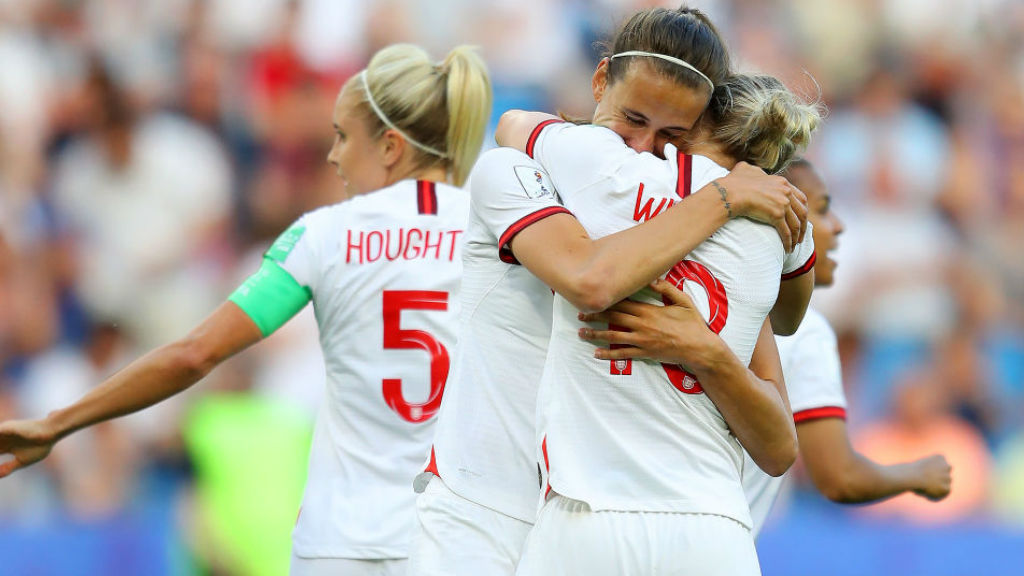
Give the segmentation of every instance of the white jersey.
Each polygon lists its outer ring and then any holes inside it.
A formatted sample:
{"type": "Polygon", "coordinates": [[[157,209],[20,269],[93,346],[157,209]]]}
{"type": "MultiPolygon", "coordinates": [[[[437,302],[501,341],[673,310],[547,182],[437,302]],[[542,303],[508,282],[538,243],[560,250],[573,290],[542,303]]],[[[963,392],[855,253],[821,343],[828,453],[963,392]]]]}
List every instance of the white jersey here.
{"type": "Polygon", "coordinates": [[[507,245],[514,235],[536,222],[551,215],[568,212],[561,205],[547,175],[529,157],[508,147],[482,153],[471,176],[471,210],[466,236],[462,290],[462,313],[459,323],[459,345],[439,417],[430,468],[457,495],[517,519],[533,523],[540,486],[534,446],[536,396],[550,336],[552,291],[515,260],[507,245]]]}
{"type": "Polygon", "coordinates": [[[443,184],[409,180],[306,214],[270,248],[273,256],[296,281],[310,290],[326,366],[326,396],[316,422],[302,507],[293,535],[294,553],[302,558],[407,558],[415,519],[413,481],[428,451],[455,344],[462,241],[470,203],[466,191],[443,184]]]}
{"type": "MultiPolygon", "coordinates": [[[[564,496],[585,502],[594,510],[706,513],[727,516],[749,526],[750,517],[740,481],[743,451],[718,410],[703,392],[698,380],[680,368],[647,361],[603,361],[593,358],[593,345],[578,338],[577,309],[556,295],[551,340],[538,402],[541,457],[548,463],[550,487],[564,496]]],[[[550,125],[533,138],[535,157],[548,171],[566,207],[573,212],[592,237],[599,238],[644,222],[728,171],[704,157],[684,155],[667,145],[665,160],[630,150],[614,132],[598,126],[550,125]]],[[[763,322],[776,301],[781,276],[808,269],[814,251],[810,233],[792,254],[786,254],[774,228],[743,219],[731,220],[672,269],[666,277],[688,293],[713,330],[718,333],[745,365],[749,362],[763,322]]],[[[649,290],[634,296],[642,300],[654,301],[649,290]]]]}
{"type": "MultiPolygon", "coordinates": [[[[826,319],[814,309],[809,308],[797,332],[788,337],[776,337],[789,399],[796,424],[822,418],[845,418],[847,405],[842,383],[841,369],[836,336],[826,319]]],[[[755,537],[761,530],[788,473],[780,477],[772,477],[763,472],[746,454],[743,475],[743,486],[748,498],[753,519],[753,533],[755,537]]]]}

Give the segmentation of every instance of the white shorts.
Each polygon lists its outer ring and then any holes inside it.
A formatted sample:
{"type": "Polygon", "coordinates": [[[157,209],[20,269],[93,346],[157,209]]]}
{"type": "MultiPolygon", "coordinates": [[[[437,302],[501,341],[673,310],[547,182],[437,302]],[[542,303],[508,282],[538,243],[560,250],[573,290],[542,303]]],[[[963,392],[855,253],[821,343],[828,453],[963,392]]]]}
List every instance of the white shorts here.
{"type": "Polygon", "coordinates": [[[292,552],[289,576],[406,576],[408,564],[408,559],[367,559],[369,560],[338,558],[305,558],[297,556],[292,552]]]}
{"type": "Polygon", "coordinates": [[[452,492],[439,477],[434,476],[417,499],[417,528],[410,557],[409,576],[513,576],[531,524],[500,513],[461,497],[452,492]]]}
{"type": "Polygon", "coordinates": [[[727,517],[707,514],[602,511],[592,512],[587,504],[554,494],[543,506],[534,529],[530,534],[516,576],[614,576],[631,575],[686,576],[758,576],[760,570],[751,533],[745,526],[727,517]]]}

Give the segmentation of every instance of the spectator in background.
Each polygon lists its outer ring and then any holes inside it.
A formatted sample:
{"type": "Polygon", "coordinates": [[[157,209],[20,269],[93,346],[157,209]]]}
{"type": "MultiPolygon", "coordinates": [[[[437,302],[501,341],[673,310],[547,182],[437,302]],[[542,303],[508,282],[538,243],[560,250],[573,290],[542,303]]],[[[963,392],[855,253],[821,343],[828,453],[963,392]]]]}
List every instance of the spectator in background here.
{"type": "Polygon", "coordinates": [[[16,377],[26,360],[37,354],[41,354],[57,341],[59,325],[56,291],[48,264],[46,246],[18,250],[6,241],[4,229],[0,226],[0,376],[16,377]]]}
{"type": "Polygon", "coordinates": [[[1024,70],[1013,74],[1014,55],[1007,47],[999,47],[989,60],[981,58],[978,66],[966,72],[951,98],[953,156],[949,178],[938,201],[963,238],[967,256],[979,266],[979,276],[995,284],[997,295],[1004,296],[1003,309],[990,316],[987,328],[1004,332],[1010,323],[1019,326],[1024,319],[1024,260],[1020,256],[1020,246],[1024,245],[1024,70]],[[979,97],[976,93],[980,85],[986,88],[979,97]]]}
{"type": "Polygon", "coordinates": [[[952,246],[949,232],[933,206],[945,177],[949,153],[947,135],[936,117],[908,98],[906,71],[887,57],[879,60],[877,67],[855,99],[852,107],[835,110],[819,142],[820,168],[832,178],[838,210],[845,214],[850,230],[838,255],[850,279],[819,300],[841,328],[850,325],[874,339],[929,341],[952,330],[953,300],[945,283],[946,257],[952,246]]]}
{"type": "Polygon", "coordinates": [[[73,140],[56,161],[52,198],[58,218],[67,224],[72,236],[78,272],[75,282],[76,293],[89,314],[119,322],[140,346],[147,347],[185,333],[214,304],[216,292],[206,278],[214,273],[228,211],[232,175],[222,147],[208,132],[186,119],[133,110],[127,96],[100,64],[93,64],[83,95],[88,124],[85,135],[73,140]]]}
{"type": "Polygon", "coordinates": [[[33,212],[38,209],[37,190],[45,170],[45,149],[49,132],[49,111],[57,84],[56,71],[46,57],[46,46],[33,27],[17,27],[5,22],[0,12],[0,230],[6,230],[9,242],[17,246],[24,246],[38,239],[38,230],[33,227],[33,212]]]}
{"type": "Polygon", "coordinates": [[[245,191],[240,200],[248,237],[257,241],[272,238],[304,212],[342,200],[343,193],[329,167],[323,161],[323,151],[330,147],[330,134],[319,120],[330,115],[333,108],[335,89],[341,79],[315,69],[304,60],[291,41],[299,15],[294,7],[286,13],[287,18],[265,46],[253,52],[247,64],[245,97],[247,101],[247,119],[253,129],[255,155],[245,172],[245,191]]]}
{"type": "Polygon", "coordinates": [[[945,385],[944,395],[948,396],[950,412],[980,433],[990,447],[994,447],[1003,431],[1001,419],[1002,415],[992,383],[994,376],[987,366],[986,360],[981,349],[976,343],[976,335],[968,331],[960,331],[953,334],[937,347],[936,360],[938,364],[937,373],[943,376],[940,383],[945,385]]]}
{"type": "Polygon", "coordinates": [[[906,375],[897,386],[890,416],[886,419],[866,426],[854,435],[854,444],[865,456],[883,464],[891,464],[916,458],[924,454],[942,452],[952,467],[954,488],[948,497],[940,502],[934,503],[906,494],[864,509],[864,513],[899,517],[926,524],[948,523],[977,515],[985,511],[991,480],[992,460],[982,435],[951,411],[948,391],[942,380],[943,376],[932,365],[906,375]]]}

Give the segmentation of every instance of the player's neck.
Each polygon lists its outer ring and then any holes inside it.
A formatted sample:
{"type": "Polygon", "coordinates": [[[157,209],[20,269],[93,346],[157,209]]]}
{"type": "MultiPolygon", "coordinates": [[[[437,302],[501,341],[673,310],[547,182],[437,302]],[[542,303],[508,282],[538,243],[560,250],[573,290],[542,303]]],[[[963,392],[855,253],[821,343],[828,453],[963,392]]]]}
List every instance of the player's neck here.
{"type": "Polygon", "coordinates": [[[402,167],[401,166],[389,172],[387,180],[387,186],[402,180],[410,180],[410,179],[444,183],[448,181],[446,168],[439,166],[435,166],[424,168],[416,168],[408,166],[402,167]]]}
{"type": "Polygon", "coordinates": [[[732,170],[738,161],[724,151],[724,146],[713,142],[702,142],[691,145],[688,149],[688,154],[704,156],[710,159],[727,170],[732,170]]]}

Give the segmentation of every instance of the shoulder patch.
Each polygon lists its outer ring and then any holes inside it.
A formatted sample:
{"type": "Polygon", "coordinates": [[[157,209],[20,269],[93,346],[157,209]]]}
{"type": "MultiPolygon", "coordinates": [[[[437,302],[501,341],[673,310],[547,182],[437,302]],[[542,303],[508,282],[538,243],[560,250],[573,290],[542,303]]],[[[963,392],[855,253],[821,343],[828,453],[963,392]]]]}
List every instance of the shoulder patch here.
{"type": "Polygon", "coordinates": [[[265,254],[266,257],[277,262],[282,263],[286,260],[288,255],[294,248],[303,235],[306,229],[305,225],[300,225],[296,224],[291,227],[281,234],[265,254]]]}
{"type": "Polygon", "coordinates": [[[535,199],[545,197],[556,198],[555,190],[548,175],[541,169],[531,166],[521,166],[514,166],[514,171],[521,185],[529,198],[535,199]]]}

